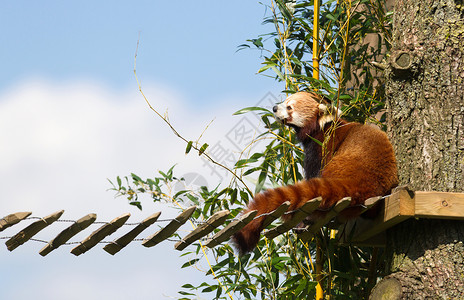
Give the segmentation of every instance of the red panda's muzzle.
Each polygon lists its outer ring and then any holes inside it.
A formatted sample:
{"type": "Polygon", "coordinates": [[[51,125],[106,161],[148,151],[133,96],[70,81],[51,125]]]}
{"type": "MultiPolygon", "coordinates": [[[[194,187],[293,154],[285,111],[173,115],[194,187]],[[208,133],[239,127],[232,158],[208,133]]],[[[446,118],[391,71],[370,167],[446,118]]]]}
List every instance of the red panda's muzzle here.
{"type": "Polygon", "coordinates": [[[276,119],[285,124],[287,124],[289,120],[291,117],[287,112],[284,102],[280,104],[273,107],[273,109],[274,115],[276,119]]]}

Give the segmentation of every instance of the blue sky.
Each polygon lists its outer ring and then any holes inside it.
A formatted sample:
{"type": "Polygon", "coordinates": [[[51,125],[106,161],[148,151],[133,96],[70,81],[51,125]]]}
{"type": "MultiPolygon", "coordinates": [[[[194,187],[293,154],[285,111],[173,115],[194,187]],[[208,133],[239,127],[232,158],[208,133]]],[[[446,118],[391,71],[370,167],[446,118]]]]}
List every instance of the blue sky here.
{"type": "Polygon", "coordinates": [[[133,65],[137,39],[140,32],[140,43],[138,61],[138,73],[143,82],[155,81],[167,85],[183,94],[191,101],[201,105],[215,101],[221,95],[261,94],[276,87],[272,80],[255,75],[261,60],[257,51],[237,51],[237,46],[267,30],[260,24],[266,8],[256,1],[42,1],[5,1],[1,4],[0,25],[3,29],[0,38],[0,55],[4,71],[0,76],[0,88],[5,88],[25,78],[43,77],[59,82],[80,79],[98,82],[116,89],[134,86],[133,65]]]}
{"type": "MultiPolygon", "coordinates": [[[[91,212],[97,213],[99,221],[108,221],[129,211],[132,215],[128,222],[137,222],[157,211],[162,211],[162,218],[174,217],[178,212],[146,201],[142,213],[121,198],[115,198],[106,179],[136,173],[146,178],[177,163],[176,171],[179,176],[193,172],[200,173],[211,187],[224,179],[196,155],[184,155],[185,146],[148,108],[138,90],[133,73],[134,56],[139,35],[140,39],[137,62],[138,75],[145,93],[154,107],[163,113],[168,110],[170,119],[179,131],[189,139],[197,139],[212,120],[201,141],[225,150],[228,158],[237,158],[237,141],[233,141],[237,128],[247,128],[247,140],[263,128],[256,117],[231,116],[236,110],[262,102],[273,104],[283,87],[271,79],[255,74],[261,63],[260,53],[252,50],[236,51],[239,44],[271,29],[260,25],[266,8],[255,1],[16,1],[0,2],[0,156],[0,180],[2,187],[1,216],[20,211],[32,211],[34,216],[44,216],[64,208],[63,219],[77,219],[91,212]]],[[[171,241],[149,249],[133,243],[114,257],[105,253],[100,246],[77,258],[69,253],[71,248],[63,246],[44,258],[37,254],[44,244],[29,242],[10,253],[4,246],[0,247],[0,263],[5,271],[1,277],[0,299],[13,299],[168,299],[174,297],[182,284],[203,282],[204,274],[192,268],[179,268],[189,257],[180,258],[171,241]]],[[[68,224],[61,223],[47,228],[36,236],[40,239],[49,240],[68,224]]],[[[0,238],[11,236],[32,222],[28,220],[0,233],[0,238]]],[[[72,240],[83,240],[91,231],[86,231],[72,240]]],[[[142,235],[151,235],[157,228],[152,228],[142,235]]],[[[106,239],[111,240],[120,237],[118,233],[106,239]]],[[[199,295],[198,299],[208,299],[210,295],[199,295]]]]}

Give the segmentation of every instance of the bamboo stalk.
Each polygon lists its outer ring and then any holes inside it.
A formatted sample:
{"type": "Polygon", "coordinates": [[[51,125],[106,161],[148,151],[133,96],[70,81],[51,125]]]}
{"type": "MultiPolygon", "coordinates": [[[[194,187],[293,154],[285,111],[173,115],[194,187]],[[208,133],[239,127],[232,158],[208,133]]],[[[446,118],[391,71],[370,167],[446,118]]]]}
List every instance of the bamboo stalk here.
{"type": "MultiPolygon", "coordinates": [[[[319,0],[314,0],[314,9],[313,32],[313,78],[319,80],[319,17],[320,9],[319,0]]],[[[321,283],[322,279],[322,274],[323,260],[322,255],[321,242],[320,238],[316,238],[316,279],[317,283],[316,288],[316,300],[323,299],[323,291],[321,283]]]]}

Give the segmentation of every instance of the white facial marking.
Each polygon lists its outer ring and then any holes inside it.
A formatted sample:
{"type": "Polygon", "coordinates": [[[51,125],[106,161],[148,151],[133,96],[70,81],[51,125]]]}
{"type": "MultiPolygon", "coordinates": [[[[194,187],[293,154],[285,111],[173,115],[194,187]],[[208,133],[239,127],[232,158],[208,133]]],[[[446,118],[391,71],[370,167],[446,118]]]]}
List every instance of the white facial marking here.
{"type": "Polygon", "coordinates": [[[292,121],[290,123],[296,126],[301,128],[304,127],[305,123],[305,122],[304,118],[298,113],[299,112],[293,111],[292,116],[292,121]]]}
{"type": "Polygon", "coordinates": [[[288,118],[289,116],[287,111],[285,102],[281,103],[282,104],[277,105],[277,111],[274,113],[276,118],[281,121],[282,121],[288,118]]]}

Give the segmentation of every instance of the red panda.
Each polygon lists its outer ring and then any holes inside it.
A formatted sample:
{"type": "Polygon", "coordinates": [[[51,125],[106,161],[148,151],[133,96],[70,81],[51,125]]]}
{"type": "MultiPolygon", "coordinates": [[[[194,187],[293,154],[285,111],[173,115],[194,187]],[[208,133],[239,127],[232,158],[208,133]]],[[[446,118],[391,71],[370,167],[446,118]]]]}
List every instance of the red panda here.
{"type": "MultiPolygon", "coordinates": [[[[353,122],[348,122],[339,118],[340,110],[333,113],[329,112],[330,106],[320,103],[321,97],[313,93],[299,92],[290,96],[282,103],[273,108],[276,119],[295,129],[296,136],[303,145],[305,152],[304,168],[306,180],[290,185],[267,190],[261,193],[257,194],[242,213],[254,210],[258,211],[257,216],[273,211],[286,201],[292,203],[287,211],[293,211],[308,201],[321,195],[322,201],[318,209],[320,211],[327,210],[343,197],[351,197],[350,206],[361,204],[368,198],[386,194],[398,184],[396,161],[392,145],[384,132],[372,126],[353,122]],[[314,142],[316,138],[320,143],[314,142]]],[[[232,242],[241,254],[251,251],[255,248],[259,240],[264,217],[255,219],[233,235],[232,242]]],[[[285,218],[291,218],[290,214],[285,218]]]]}

